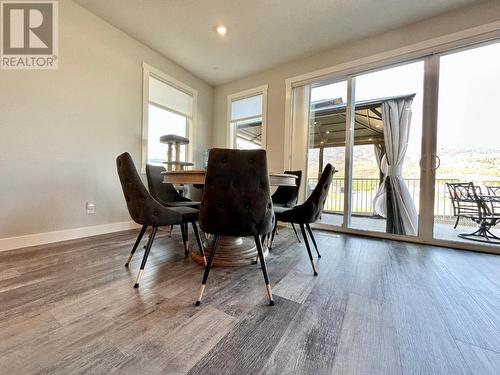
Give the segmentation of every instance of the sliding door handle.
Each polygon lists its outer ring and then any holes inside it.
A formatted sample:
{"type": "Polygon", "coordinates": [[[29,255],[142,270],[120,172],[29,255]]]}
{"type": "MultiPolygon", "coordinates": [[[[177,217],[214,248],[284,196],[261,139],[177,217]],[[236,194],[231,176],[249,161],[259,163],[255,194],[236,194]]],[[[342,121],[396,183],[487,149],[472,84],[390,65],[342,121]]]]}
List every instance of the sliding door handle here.
{"type": "Polygon", "coordinates": [[[430,170],[434,171],[440,167],[441,161],[439,157],[435,154],[432,155],[431,163],[428,162],[430,161],[428,156],[423,156],[420,160],[419,165],[421,169],[425,172],[429,171],[430,170]]]}
{"type": "Polygon", "coordinates": [[[441,165],[441,161],[438,155],[434,154],[433,153],[433,157],[436,162],[437,160],[437,163],[434,163],[434,166],[432,168],[433,171],[437,170],[440,166],[441,165]]]}

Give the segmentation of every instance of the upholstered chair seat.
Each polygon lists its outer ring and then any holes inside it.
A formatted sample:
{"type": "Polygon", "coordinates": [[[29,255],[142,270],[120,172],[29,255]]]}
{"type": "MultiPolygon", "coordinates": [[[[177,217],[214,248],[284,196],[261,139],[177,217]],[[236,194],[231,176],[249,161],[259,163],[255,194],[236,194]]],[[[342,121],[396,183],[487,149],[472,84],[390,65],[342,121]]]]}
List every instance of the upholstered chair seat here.
{"type": "Polygon", "coordinates": [[[194,201],[188,200],[190,201],[180,201],[161,203],[163,204],[167,207],[188,207],[199,208],[199,207],[201,203],[200,201],[194,201]]]}
{"type": "Polygon", "coordinates": [[[116,161],[118,173],[128,210],[133,220],[142,226],[133,248],[125,265],[128,266],[144,234],[148,227],[152,227],[152,231],[146,246],[146,250],[143,259],[134,287],[138,287],[148,257],[158,228],[162,226],[169,226],[178,224],[182,226],[192,223],[193,229],[201,252],[204,257],[203,249],[196,224],[199,213],[197,209],[189,207],[166,207],[155,199],[150,194],[142,182],[138,174],[132,159],[129,153],[123,153],[117,157],[116,161]]]}
{"type": "Polygon", "coordinates": [[[276,207],[286,207],[290,208],[294,207],[297,203],[300,188],[301,184],[302,173],[301,169],[296,171],[285,171],[284,174],[289,174],[297,176],[296,182],[296,186],[279,186],[273,194],[272,197],[273,205],[276,209],[276,207]]]}
{"type": "MultiPolygon", "coordinates": [[[[283,212],[285,207],[285,209],[294,207],[297,203],[301,184],[302,174],[301,169],[296,171],[285,171],[284,174],[291,174],[297,176],[296,182],[295,186],[279,186],[275,192],[272,196],[273,205],[275,213],[278,212],[283,212]]],[[[277,232],[277,222],[276,220],[269,247],[271,250],[274,236],[277,232]]],[[[300,243],[300,239],[294,224],[292,223],[292,227],[296,236],[298,242],[300,243]]]]}
{"type": "Polygon", "coordinates": [[[148,188],[152,196],[163,205],[169,207],[176,207],[181,206],[199,208],[200,202],[198,201],[193,201],[188,198],[181,195],[172,184],[163,182],[163,177],[162,172],[165,171],[164,167],[155,165],[147,164],[146,169],[148,188]]]}
{"type": "MultiPolygon", "coordinates": [[[[165,171],[164,167],[148,164],[146,166],[146,172],[149,191],[153,198],[166,207],[190,207],[198,209],[200,205],[200,201],[193,201],[181,195],[172,184],[163,182],[163,175],[161,173],[165,171]]],[[[185,253],[188,254],[188,226],[186,221],[184,224],[180,226],[184,245],[185,253]]],[[[170,236],[173,229],[173,224],[170,227],[170,236]]]]}

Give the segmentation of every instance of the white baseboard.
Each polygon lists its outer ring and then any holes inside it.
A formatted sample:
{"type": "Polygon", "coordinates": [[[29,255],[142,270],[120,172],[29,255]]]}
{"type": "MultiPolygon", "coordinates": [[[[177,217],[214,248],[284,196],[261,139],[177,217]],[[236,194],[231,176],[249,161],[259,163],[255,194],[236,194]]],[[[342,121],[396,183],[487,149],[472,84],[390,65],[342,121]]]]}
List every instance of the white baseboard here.
{"type": "Polygon", "coordinates": [[[39,245],[47,244],[62,241],[87,237],[97,235],[121,231],[137,228],[140,226],[129,220],[128,222],[121,222],[92,226],[49,232],[32,234],[15,237],[12,237],[0,239],[0,251],[3,251],[39,245]]]}

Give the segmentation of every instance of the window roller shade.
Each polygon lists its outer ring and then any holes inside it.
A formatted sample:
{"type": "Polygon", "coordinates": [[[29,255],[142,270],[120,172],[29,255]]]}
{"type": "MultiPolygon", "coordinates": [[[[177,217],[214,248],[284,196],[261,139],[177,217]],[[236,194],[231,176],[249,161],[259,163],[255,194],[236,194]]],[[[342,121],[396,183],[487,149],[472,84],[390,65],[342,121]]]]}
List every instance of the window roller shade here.
{"type": "Polygon", "coordinates": [[[193,97],[185,92],[180,90],[153,77],[149,77],[149,99],[150,103],[156,104],[186,116],[192,119],[193,113],[193,97]]]}
{"type": "Polygon", "coordinates": [[[262,109],[263,95],[257,95],[251,97],[235,100],[231,103],[231,119],[232,121],[245,118],[262,115],[262,109]]]}

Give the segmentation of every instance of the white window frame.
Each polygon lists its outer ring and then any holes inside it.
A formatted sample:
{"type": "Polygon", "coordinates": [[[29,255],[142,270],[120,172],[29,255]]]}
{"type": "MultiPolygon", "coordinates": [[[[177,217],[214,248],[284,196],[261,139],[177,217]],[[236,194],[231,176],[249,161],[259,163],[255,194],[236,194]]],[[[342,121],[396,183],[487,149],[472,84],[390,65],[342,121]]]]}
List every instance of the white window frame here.
{"type": "Polygon", "coordinates": [[[232,102],[254,96],[262,95],[262,133],[261,135],[262,149],[267,149],[267,98],[268,84],[228,95],[227,98],[227,125],[226,144],[227,148],[234,149],[235,134],[235,130],[232,125],[232,102]]]}
{"type": "MultiPolygon", "coordinates": [[[[193,97],[193,111],[191,120],[187,126],[187,136],[190,140],[190,144],[186,145],[186,151],[187,161],[192,161],[194,153],[193,140],[194,130],[197,125],[197,103],[198,91],[178,80],[164,73],[158,69],[153,67],[143,61],[143,88],[142,119],[142,154],[141,173],[146,174],[146,166],[148,159],[148,137],[149,115],[149,78],[152,77],[161,81],[168,85],[173,87],[193,97]]],[[[178,113],[176,111],[168,108],[163,108],[166,110],[174,113],[178,113]]]]}

